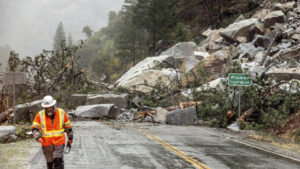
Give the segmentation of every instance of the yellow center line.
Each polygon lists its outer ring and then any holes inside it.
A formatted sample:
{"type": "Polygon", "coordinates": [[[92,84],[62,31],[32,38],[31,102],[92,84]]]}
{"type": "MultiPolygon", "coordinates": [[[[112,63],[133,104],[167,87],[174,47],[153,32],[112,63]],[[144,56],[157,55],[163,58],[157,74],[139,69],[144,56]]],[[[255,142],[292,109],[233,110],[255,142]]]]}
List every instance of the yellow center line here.
{"type": "Polygon", "coordinates": [[[182,158],[186,161],[192,164],[199,169],[210,169],[210,168],[190,156],[186,154],[169,144],[158,137],[149,133],[144,130],[140,129],[141,132],[149,138],[153,140],[157,141],[163,146],[177,155],[182,158]]]}

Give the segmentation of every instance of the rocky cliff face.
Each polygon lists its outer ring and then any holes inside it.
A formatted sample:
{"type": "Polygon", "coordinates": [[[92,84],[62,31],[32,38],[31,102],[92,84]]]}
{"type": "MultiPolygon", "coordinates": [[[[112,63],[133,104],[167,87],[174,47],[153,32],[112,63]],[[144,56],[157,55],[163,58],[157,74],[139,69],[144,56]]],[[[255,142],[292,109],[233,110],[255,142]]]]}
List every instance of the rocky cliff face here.
{"type": "Polygon", "coordinates": [[[256,11],[251,18],[247,19],[243,16],[239,17],[236,21],[227,27],[216,30],[208,29],[202,33],[208,38],[197,45],[193,43],[180,43],[169,49],[160,56],[147,58],[132,68],[117,81],[117,86],[128,88],[133,90],[136,89],[145,93],[149,92],[151,88],[140,87],[148,84],[155,85],[159,78],[168,85],[170,80],[180,77],[183,85],[196,80],[182,75],[185,73],[192,72],[201,64],[205,68],[207,76],[207,80],[210,81],[220,78],[226,78],[228,74],[228,69],[234,61],[240,63],[242,67],[253,79],[257,76],[265,75],[275,77],[277,81],[284,80],[288,81],[294,79],[300,80],[300,2],[289,2],[282,4],[280,3],[266,4],[265,7],[256,11]],[[165,69],[157,69],[158,65],[163,67],[165,69]]]}

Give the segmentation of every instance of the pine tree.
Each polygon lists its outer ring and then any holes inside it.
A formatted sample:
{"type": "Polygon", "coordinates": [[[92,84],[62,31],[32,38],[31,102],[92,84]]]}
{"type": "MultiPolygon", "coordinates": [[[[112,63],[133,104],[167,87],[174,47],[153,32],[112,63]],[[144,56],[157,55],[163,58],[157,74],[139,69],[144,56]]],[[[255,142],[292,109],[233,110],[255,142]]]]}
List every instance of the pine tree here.
{"type": "Polygon", "coordinates": [[[69,31],[68,41],[67,45],[69,46],[67,47],[72,47],[74,43],[73,40],[72,35],[69,31]]]}
{"type": "Polygon", "coordinates": [[[53,50],[56,51],[61,51],[62,49],[62,43],[65,43],[66,39],[65,33],[62,22],[60,22],[56,30],[56,33],[54,37],[53,50]]]}
{"type": "Polygon", "coordinates": [[[173,22],[174,21],[173,16],[174,11],[172,10],[174,9],[170,0],[163,0],[165,1],[157,0],[138,0],[137,7],[137,16],[141,16],[141,24],[150,34],[149,41],[150,39],[150,47],[149,49],[150,55],[155,55],[156,49],[156,44],[158,40],[165,39],[169,36],[169,29],[173,22]]]}
{"type": "Polygon", "coordinates": [[[93,32],[91,28],[89,26],[85,26],[82,31],[82,33],[84,33],[85,34],[87,38],[91,37],[93,32]]]}

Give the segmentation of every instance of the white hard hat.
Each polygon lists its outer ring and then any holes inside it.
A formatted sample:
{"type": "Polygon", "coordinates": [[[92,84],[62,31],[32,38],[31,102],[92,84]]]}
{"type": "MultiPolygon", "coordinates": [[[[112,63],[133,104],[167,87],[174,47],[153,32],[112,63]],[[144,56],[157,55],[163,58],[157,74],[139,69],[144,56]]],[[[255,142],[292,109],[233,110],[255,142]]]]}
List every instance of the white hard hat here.
{"type": "Polygon", "coordinates": [[[46,108],[54,106],[56,104],[56,100],[51,96],[48,95],[43,98],[41,106],[44,108],[46,108]]]}

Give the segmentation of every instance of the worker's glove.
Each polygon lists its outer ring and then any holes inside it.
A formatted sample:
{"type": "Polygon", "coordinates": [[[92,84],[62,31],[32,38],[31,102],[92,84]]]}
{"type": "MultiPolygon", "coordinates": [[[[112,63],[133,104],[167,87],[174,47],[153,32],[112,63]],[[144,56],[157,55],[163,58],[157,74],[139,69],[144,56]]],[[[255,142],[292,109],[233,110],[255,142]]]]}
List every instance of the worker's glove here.
{"type": "Polygon", "coordinates": [[[71,148],[72,142],[72,140],[68,140],[67,145],[67,147],[71,148]]]}
{"type": "Polygon", "coordinates": [[[67,147],[65,153],[65,154],[69,154],[71,150],[72,140],[68,140],[67,142],[67,146],[65,147],[67,147]]]}
{"type": "Polygon", "coordinates": [[[38,141],[36,142],[43,143],[43,139],[42,138],[38,138],[37,140],[38,141]]]}

